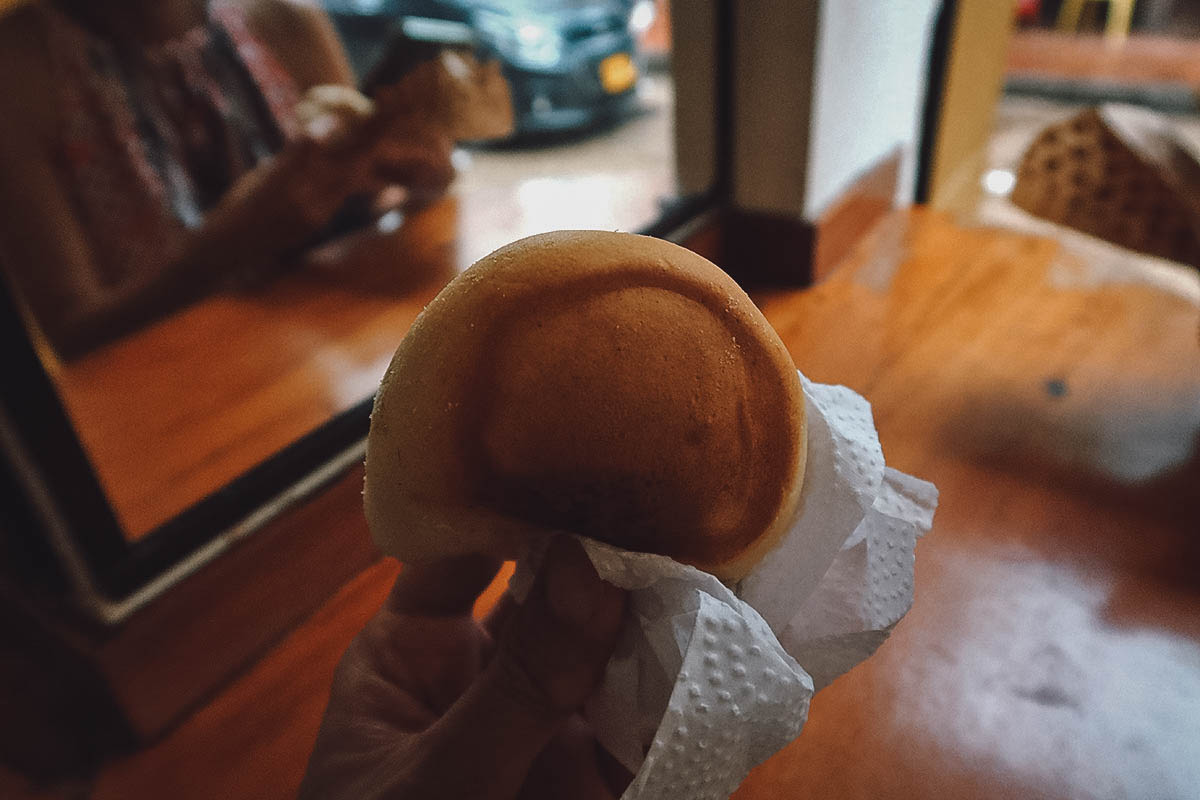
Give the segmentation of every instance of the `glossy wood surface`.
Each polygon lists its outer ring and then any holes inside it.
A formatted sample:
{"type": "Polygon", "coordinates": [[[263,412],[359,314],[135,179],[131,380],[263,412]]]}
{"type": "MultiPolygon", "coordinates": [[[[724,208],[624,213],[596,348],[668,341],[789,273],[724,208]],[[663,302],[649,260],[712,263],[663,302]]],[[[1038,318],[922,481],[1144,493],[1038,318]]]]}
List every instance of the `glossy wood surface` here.
{"type": "Polygon", "coordinates": [[[418,312],[460,266],[454,247],[458,205],[451,197],[427,210],[395,233],[372,244],[373,259],[365,254],[338,269],[309,268],[283,278],[259,291],[216,295],[61,368],[56,372],[60,393],[117,514],[131,537],[138,537],[315,428],[372,394],[394,349],[418,312]]]}
{"type": "Polygon", "coordinates": [[[96,646],[94,656],[135,734],[146,741],[155,738],[208,699],[357,574],[380,559],[362,514],[350,511],[361,508],[363,470],[360,464],[323,487],[314,497],[302,502],[227,550],[205,568],[188,577],[155,602],[143,608],[96,646]]]}
{"type": "Polygon", "coordinates": [[[1074,35],[1048,31],[1029,30],[1014,34],[1009,50],[1008,67],[1010,72],[1042,75],[1047,77],[1089,79],[1113,83],[1132,83],[1155,82],[1183,84],[1200,88],[1200,42],[1193,38],[1152,35],[1136,35],[1115,44],[1097,35],[1074,35]]]}
{"type": "MultiPolygon", "coordinates": [[[[915,606],[876,655],[817,695],[802,737],[752,774],[738,794],[739,800],[791,797],[870,798],[1192,798],[1200,784],[1200,310],[1194,300],[1142,283],[1135,269],[1097,275],[1053,241],[993,230],[960,228],[938,215],[908,211],[885,219],[831,278],[815,288],[758,297],[802,369],[815,380],[849,385],[872,401],[888,463],[938,483],[942,499],[933,531],[918,545],[915,606]]],[[[95,798],[276,798],[290,796],[299,781],[337,658],[355,631],[381,602],[397,568],[383,561],[362,573],[247,673],[157,745],[110,768],[94,784],[95,798]]],[[[348,504],[347,521],[362,512],[348,504]]]]}
{"type": "Polygon", "coordinates": [[[911,221],[891,220],[831,280],[807,293],[764,298],[764,309],[810,378],[849,385],[871,400],[888,463],[937,483],[942,496],[933,531],[918,545],[914,608],[874,657],[817,696],[802,737],[751,776],[738,798],[807,797],[1196,797],[1200,783],[1200,307],[1141,284],[1135,271],[1099,276],[1052,241],[987,230],[958,230],[941,217],[917,215],[911,221]]]}

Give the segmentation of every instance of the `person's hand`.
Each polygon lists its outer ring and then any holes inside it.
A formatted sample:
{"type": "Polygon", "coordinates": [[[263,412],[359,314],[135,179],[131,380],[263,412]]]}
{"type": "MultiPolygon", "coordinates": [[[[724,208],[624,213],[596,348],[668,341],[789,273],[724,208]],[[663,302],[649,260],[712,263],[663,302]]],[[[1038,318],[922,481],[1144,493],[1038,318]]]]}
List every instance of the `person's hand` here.
{"type": "Polygon", "coordinates": [[[577,542],[562,536],[553,544],[526,603],[517,607],[507,595],[482,624],[471,617],[473,603],[500,566],[487,558],[463,557],[428,566],[405,567],[383,608],[370,620],[348,649],[336,671],[328,705],[300,792],[301,799],[444,798],[491,800],[546,797],[593,800],[617,798],[631,777],[597,745],[578,711],[601,679],[624,617],[625,593],[600,580],[577,542]]]}
{"type": "Polygon", "coordinates": [[[206,216],[204,227],[198,233],[194,258],[197,263],[223,266],[231,275],[246,270],[260,271],[277,268],[281,260],[298,249],[328,222],[350,196],[379,190],[380,182],[373,172],[375,143],[363,136],[329,141],[305,135],[287,143],[282,150],[241,177],[206,216]]]}
{"type": "Polygon", "coordinates": [[[317,134],[307,133],[287,143],[280,152],[239,179],[207,215],[203,241],[213,252],[206,262],[230,264],[235,261],[267,269],[280,257],[298,249],[326,225],[351,196],[375,196],[386,187],[402,186],[409,198],[426,199],[441,194],[455,176],[451,161],[452,143],[435,131],[412,128],[410,138],[398,137],[385,120],[369,116],[317,134]]]}
{"type": "Polygon", "coordinates": [[[411,201],[421,202],[442,195],[456,174],[452,161],[454,142],[444,118],[445,114],[435,106],[412,106],[402,103],[399,108],[386,102],[376,102],[345,86],[313,87],[297,109],[305,131],[332,146],[357,143],[366,145],[361,154],[366,174],[380,185],[404,191],[411,201]]]}
{"type": "Polygon", "coordinates": [[[403,187],[408,195],[408,207],[425,204],[443,195],[455,177],[456,171],[452,161],[453,143],[449,136],[437,131],[429,131],[425,135],[406,140],[389,139],[382,142],[378,148],[375,166],[375,175],[391,185],[403,187]]]}

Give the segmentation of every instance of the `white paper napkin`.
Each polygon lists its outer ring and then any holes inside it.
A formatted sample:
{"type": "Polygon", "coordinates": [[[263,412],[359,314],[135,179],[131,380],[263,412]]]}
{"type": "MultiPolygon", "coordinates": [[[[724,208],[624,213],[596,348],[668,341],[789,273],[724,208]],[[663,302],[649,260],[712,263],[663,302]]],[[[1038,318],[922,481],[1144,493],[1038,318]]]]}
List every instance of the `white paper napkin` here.
{"type": "MultiPolygon", "coordinates": [[[[742,582],[729,588],[711,575],[666,557],[626,551],[587,539],[580,539],[601,578],[630,591],[630,616],[600,687],[585,706],[585,714],[599,741],[636,776],[622,800],[674,800],[678,798],[728,798],[749,772],[799,735],[813,692],[872,654],[911,605],[915,541],[931,524],[938,491],[930,484],[886,467],[867,401],[846,387],[813,384],[801,375],[808,417],[808,458],[799,514],[784,538],[742,582]]],[[[520,563],[509,588],[521,599],[528,590],[540,552],[520,563]]]]}

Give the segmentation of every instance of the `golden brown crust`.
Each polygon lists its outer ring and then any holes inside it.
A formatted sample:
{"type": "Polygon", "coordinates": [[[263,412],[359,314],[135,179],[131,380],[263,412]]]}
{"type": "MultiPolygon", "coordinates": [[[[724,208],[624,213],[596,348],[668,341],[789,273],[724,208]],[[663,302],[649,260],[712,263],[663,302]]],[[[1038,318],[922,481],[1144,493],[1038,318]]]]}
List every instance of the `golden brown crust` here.
{"type": "Polygon", "coordinates": [[[529,536],[549,529],[584,534],[627,549],[665,554],[728,578],[740,577],[780,537],[795,509],[805,466],[804,405],[799,380],[785,347],[743,291],[721,270],[688,250],[654,238],[602,232],[557,232],[521,240],[486,257],[452,283],[427,307],[398,350],[377,398],[368,450],[366,508],[372,529],[383,550],[410,561],[469,551],[516,557],[529,536]]]}

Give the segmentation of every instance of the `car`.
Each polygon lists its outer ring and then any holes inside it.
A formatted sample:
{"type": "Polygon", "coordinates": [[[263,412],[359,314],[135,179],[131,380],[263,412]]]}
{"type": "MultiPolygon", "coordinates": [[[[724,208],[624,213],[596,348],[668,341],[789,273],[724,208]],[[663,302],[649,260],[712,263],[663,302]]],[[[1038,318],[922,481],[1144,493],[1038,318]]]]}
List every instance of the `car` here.
{"type": "Polygon", "coordinates": [[[366,76],[398,43],[413,40],[472,47],[483,58],[499,58],[512,95],[516,136],[584,129],[600,121],[619,118],[634,107],[640,67],[636,39],[654,20],[654,0],[519,0],[504,3],[493,0],[325,0],[324,4],[339,31],[359,76],[366,76]]]}

